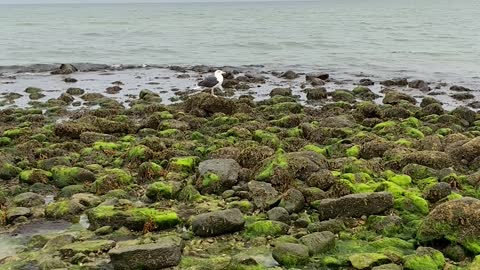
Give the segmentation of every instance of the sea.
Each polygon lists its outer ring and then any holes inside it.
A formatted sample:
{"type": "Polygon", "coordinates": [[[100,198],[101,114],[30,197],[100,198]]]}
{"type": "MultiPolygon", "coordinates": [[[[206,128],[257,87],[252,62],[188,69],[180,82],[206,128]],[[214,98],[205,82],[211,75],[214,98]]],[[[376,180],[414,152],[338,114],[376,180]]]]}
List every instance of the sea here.
{"type": "Polygon", "coordinates": [[[184,2],[136,4],[28,4],[0,5],[0,67],[39,64],[70,63],[179,65],[194,65],[231,66],[260,65],[272,69],[305,71],[318,69],[347,74],[373,75],[385,78],[402,77],[480,85],[480,0],[332,0],[298,1],[293,0],[277,2],[184,2]]]}

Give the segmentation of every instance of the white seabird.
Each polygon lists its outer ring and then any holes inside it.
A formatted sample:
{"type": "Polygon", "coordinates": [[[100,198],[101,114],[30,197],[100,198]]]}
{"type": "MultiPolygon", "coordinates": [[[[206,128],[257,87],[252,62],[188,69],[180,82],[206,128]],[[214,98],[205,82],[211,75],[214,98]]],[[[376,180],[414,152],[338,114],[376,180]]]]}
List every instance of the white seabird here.
{"type": "Polygon", "coordinates": [[[203,80],[198,83],[198,86],[206,87],[210,87],[211,89],[211,95],[215,96],[214,91],[215,88],[217,88],[223,91],[223,86],[222,86],[224,78],[223,77],[224,74],[226,74],[226,72],[220,70],[216,70],[214,74],[214,76],[209,76],[207,77],[203,80]]]}

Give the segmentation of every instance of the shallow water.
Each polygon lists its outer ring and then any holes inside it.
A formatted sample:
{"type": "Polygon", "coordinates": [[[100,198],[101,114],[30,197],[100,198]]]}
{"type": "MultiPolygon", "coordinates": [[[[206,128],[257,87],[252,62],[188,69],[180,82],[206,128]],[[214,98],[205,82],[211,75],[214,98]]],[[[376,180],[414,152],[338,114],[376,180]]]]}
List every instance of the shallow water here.
{"type": "Polygon", "coordinates": [[[285,68],[290,67],[306,69],[320,68],[333,72],[352,74],[362,73],[384,77],[408,76],[429,80],[443,80],[454,83],[467,84],[480,84],[480,39],[478,13],[480,9],[480,1],[474,0],[401,0],[323,0],[307,2],[302,1],[243,3],[201,3],[97,5],[86,4],[74,5],[20,5],[0,6],[0,66],[42,63],[85,62],[112,64],[188,64],[226,65],[263,64],[270,68],[285,68]]]}

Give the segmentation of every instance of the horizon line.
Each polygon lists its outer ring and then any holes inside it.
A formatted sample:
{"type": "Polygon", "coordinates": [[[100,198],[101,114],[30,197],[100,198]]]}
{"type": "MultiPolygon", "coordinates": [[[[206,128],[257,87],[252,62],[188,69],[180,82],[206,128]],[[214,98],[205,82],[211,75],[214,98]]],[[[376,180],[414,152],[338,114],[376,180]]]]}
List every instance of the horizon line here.
{"type": "MultiPolygon", "coordinates": [[[[188,0],[174,1],[176,0],[170,0],[158,2],[151,1],[147,1],[143,2],[111,2],[107,1],[99,2],[73,2],[69,3],[61,2],[55,2],[33,3],[16,3],[10,2],[4,3],[0,3],[0,5],[9,5],[13,6],[30,5],[82,5],[89,4],[93,5],[112,4],[118,5],[131,4],[185,4],[208,3],[229,3],[252,2],[289,2],[289,0],[233,0],[229,1],[219,0],[200,0],[196,1],[188,0]]],[[[301,0],[295,2],[310,2],[314,0],[301,0]]]]}

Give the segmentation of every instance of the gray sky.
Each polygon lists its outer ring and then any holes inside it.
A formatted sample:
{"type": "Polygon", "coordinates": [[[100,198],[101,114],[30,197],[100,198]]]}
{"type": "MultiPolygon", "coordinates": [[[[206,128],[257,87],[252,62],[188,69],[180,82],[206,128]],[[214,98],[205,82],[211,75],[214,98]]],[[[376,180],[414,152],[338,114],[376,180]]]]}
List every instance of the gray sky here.
{"type": "Polygon", "coordinates": [[[0,4],[33,4],[56,3],[152,3],[173,2],[229,2],[252,1],[275,1],[273,0],[0,0],[0,4]]]}

